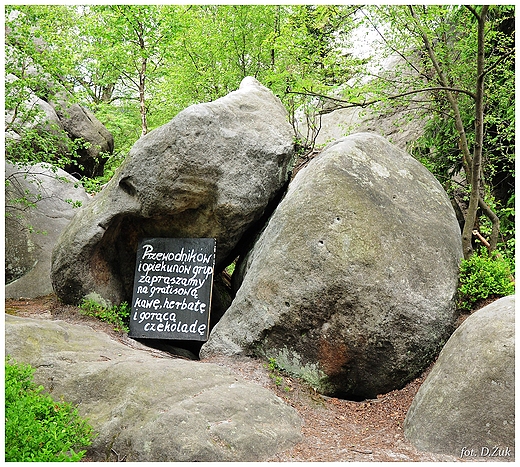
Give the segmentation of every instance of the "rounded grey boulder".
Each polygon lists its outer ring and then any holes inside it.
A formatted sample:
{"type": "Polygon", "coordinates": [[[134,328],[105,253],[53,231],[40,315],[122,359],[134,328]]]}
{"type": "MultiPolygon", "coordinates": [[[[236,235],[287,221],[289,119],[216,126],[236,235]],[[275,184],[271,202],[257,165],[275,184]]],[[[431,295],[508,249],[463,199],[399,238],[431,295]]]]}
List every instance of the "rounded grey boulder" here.
{"type": "Polygon", "coordinates": [[[114,146],[114,139],[112,135],[105,127],[95,116],[92,112],[78,104],[68,105],[63,101],[61,106],[56,106],[58,115],[60,119],[60,125],[65,131],[72,141],[77,141],[81,140],[89,143],[77,149],[78,159],[72,161],[65,169],[67,172],[92,177],[103,175],[104,166],[108,155],[113,153],[114,146]]]}
{"type": "Polygon", "coordinates": [[[261,217],[269,204],[285,186],[294,151],[292,131],[282,104],[270,91],[253,78],[243,79],[239,89],[213,102],[191,106],[180,113],[168,123],[154,130],[136,142],[126,159],[112,179],[87,207],[77,214],[61,237],[53,253],[52,279],[55,292],[66,303],[78,304],[87,294],[96,293],[107,302],[115,304],[131,300],[138,239],[145,237],[162,237],[185,238],[211,237],[217,240],[216,269],[224,267],[236,257],[235,249],[244,235],[261,217]]]}
{"type": "Polygon", "coordinates": [[[47,164],[41,163],[30,166],[20,166],[5,162],[6,191],[5,250],[6,257],[5,266],[6,277],[5,297],[10,298],[31,298],[47,295],[53,292],[50,274],[51,268],[51,252],[59,237],[78,209],[73,206],[86,205],[91,199],[79,182],[79,181],[61,169],[51,167],[47,164]]]}
{"type": "Polygon", "coordinates": [[[410,156],[375,134],[359,133],[333,143],[298,173],[240,270],[244,270],[244,277],[233,303],[213,330],[201,351],[202,357],[218,354],[261,354],[275,359],[279,365],[308,379],[323,393],[353,398],[368,398],[404,386],[432,362],[453,330],[455,315],[454,298],[457,287],[459,263],[462,253],[459,227],[448,197],[431,173],[410,156]]]}
{"type": "Polygon", "coordinates": [[[404,427],[405,435],[418,449],[459,456],[469,460],[485,457],[496,460],[500,457],[511,459],[514,455],[515,429],[515,296],[508,296],[496,301],[470,315],[450,338],[442,350],[437,361],[415,397],[406,417],[404,427]]]}
{"type": "Polygon", "coordinates": [[[124,459],[129,462],[174,462],[261,461],[301,441],[301,419],[296,411],[267,389],[243,379],[224,366],[173,358],[126,339],[119,342],[84,325],[73,325],[63,321],[32,319],[6,315],[5,332],[5,350],[16,362],[29,364],[35,369],[34,382],[42,385],[55,400],[64,400],[78,406],[80,416],[87,418],[97,435],[88,451],[89,458],[94,461],[111,461],[124,459]]]}

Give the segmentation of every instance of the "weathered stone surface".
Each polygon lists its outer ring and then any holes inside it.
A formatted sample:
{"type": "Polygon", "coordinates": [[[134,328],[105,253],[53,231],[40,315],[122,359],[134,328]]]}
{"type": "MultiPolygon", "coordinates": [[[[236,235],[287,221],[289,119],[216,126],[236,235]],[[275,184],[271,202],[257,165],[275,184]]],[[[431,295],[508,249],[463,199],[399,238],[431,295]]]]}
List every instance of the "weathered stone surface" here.
{"type": "Polygon", "coordinates": [[[5,293],[7,298],[32,298],[49,294],[53,292],[50,275],[51,265],[51,254],[58,237],[78,209],[65,200],[87,204],[90,197],[76,179],[61,169],[54,171],[47,165],[42,163],[27,167],[5,163],[5,176],[8,183],[6,187],[6,215],[5,226],[6,282],[5,293]],[[24,198],[35,207],[27,207],[22,203],[14,201],[24,198]]]}
{"type": "MultiPolygon", "coordinates": [[[[54,127],[59,128],[59,118],[54,108],[51,104],[37,96],[33,91],[26,89],[27,99],[25,106],[30,109],[34,109],[40,112],[32,123],[35,127],[40,128],[44,131],[49,132],[56,132],[54,127]]],[[[28,124],[23,122],[13,109],[5,108],[5,117],[6,123],[14,124],[15,129],[17,127],[27,128],[28,124]]],[[[5,133],[6,140],[12,139],[18,141],[21,139],[21,135],[9,127],[5,133]]],[[[19,78],[12,74],[8,74],[6,77],[6,82],[13,82],[18,80],[19,78]]],[[[34,74],[37,71],[33,70],[34,74]]]]}
{"type": "Polygon", "coordinates": [[[414,109],[394,107],[385,113],[377,112],[358,107],[340,109],[322,115],[321,128],[315,142],[317,146],[339,139],[346,135],[361,132],[374,132],[383,136],[400,148],[404,150],[424,133],[424,128],[428,119],[420,112],[414,109]],[[411,114],[416,118],[411,118],[411,114]]]}
{"type": "MultiPolygon", "coordinates": [[[[20,141],[26,129],[36,130],[44,136],[50,135],[54,137],[54,144],[59,145],[53,152],[62,156],[71,157],[70,146],[71,141],[80,147],[77,152],[78,158],[65,167],[65,171],[75,176],[83,176],[92,177],[102,175],[107,157],[113,152],[114,144],[113,136],[95,116],[87,109],[77,104],[70,104],[70,94],[60,85],[55,83],[51,76],[44,74],[33,65],[29,65],[24,71],[30,75],[38,75],[38,82],[42,85],[34,89],[26,88],[27,101],[22,104],[28,109],[40,110],[40,114],[27,121],[21,119],[18,112],[13,109],[5,109],[7,130],[5,135],[8,140],[20,141]]],[[[11,82],[18,81],[18,77],[12,74],[8,74],[5,81],[11,82]]],[[[44,44],[34,40],[36,47],[42,51],[46,48],[44,44]]],[[[44,147],[34,148],[45,152],[44,147]]]]}
{"type": "Polygon", "coordinates": [[[236,257],[235,248],[244,235],[263,214],[268,204],[285,185],[294,149],[292,131],[281,103],[270,91],[253,78],[245,78],[239,89],[216,101],[188,107],[167,124],[151,132],[137,142],[115,176],[87,207],[77,214],[61,237],[54,251],[52,275],[55,292],[65,303],[78,303],[82,297],[94,292],[113,304],[131,300],[137,242],[141,237],[212,237],[217,239],[216,269],[224,267],[236,257]]]}
{"type": "Polygon", "coordinates": [[[65,131],[72,141],[81,140],[88,142],[87,147],[81,147],[78,151],[78,159],[65,169],[70,173],[76,172],[81,175],[85,175],[89,177],[94,177],[102,175],[104,166],[108,155],[112,153],[114,148],[114,139],[112,135],[96,117],[87,109],[77,104],[69,106],[63,103],[64,108],[59,108],[57,114],[60,119],[60,125],[65,131]]]}
{"type": "Polygon", "coordinates": [[[472,314],[452,335],[442,350],[436,363],[415,397],[407,415],[404,426],[405,435],[418,449],[461,456],[469,460],[476,460],[480,457],[492,457],[496,460],[511,460],[514,456],[515,432],[515,296],[509,296],[498,300],[472,314]]]}
{"type": "Polygon", "coordinates": [[[35,381],[45,387],[57,401],[61,398],[78,405],[79,414],[88,418],[98,435],[88,453],[94,461],[116,460],[111,448],[128,462],[221,461],[260,461],[300,441],[301,420],[296,411],[266,389],[241,379],[224,367],[213,364],[169,358],[160,353],[140,348],[132,348],[86,326],[72,325],[62,321],[39,320],[6,315],[5,338],[6,353],[16,361],[30,364],[36,368],[35,381]]]}
{"type": "Polygon", "coordinates": [[[288,191],[241,268],[246,274],[231,306],[213,330],[208,341],[201,349],[201,356],[238,353],[263,354],[282,361],[315,381],[321,392],[357,398],[371,397],[401,387],[421,372],[435,357],[454,328],[454,299],[458,278],[458,265],[462,254],[459,228],[448,197],[438,182],[421,164],[376,134],[360,133],[340,140],[330,145],[294,178],[288,191]]]}

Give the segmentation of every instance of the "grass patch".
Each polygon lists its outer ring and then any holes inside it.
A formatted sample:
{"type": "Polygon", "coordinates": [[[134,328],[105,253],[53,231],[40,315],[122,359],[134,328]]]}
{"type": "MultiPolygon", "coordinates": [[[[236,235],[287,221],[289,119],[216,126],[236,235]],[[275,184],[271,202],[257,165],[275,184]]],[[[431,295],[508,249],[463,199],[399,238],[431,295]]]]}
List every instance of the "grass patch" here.
{"type": "Polygon", "coordinates": [[[18,364],[11,361],[8,355],[5,361],[5,462],[76,462],[81,460],[86,452],[84,448],[90,446],[94,436],[91,426],[78,415],[77,408],[66,402],[55,402],[49,395],[43,394],[44,386],[37,386],[33,381],[34,369],[29,365],[18,364]]]}
{"type": "Polygon", "coordinates": [[[79,306],[80,312],[84,315],[94,317],[115,326],[114,331],[129,333],[129,320],[131,309],[127,302],[124,302],[117,306],[105,306],[90,298],[85,298],[79,306]]]}
{"type": "Polygon", "coordinates": [[[319,368],[317,364],[303,364],[301,361],[301,357],[295,352],[284,347],[283,349],[279,350],[275,354],[268,357],[268,367],[271,371],[275,370],[281,370],[292,376],[297,377],[311,387],[314,391],[323,392],[327,392],[328,384],[326,374],[319,368]]]}

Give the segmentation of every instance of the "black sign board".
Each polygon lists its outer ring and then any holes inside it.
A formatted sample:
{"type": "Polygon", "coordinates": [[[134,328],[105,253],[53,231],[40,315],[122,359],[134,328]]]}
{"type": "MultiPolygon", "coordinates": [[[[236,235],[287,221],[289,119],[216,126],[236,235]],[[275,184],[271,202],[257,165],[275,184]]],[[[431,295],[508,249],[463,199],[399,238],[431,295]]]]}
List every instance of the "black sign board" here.
{"type": "Polygon", "coordinates": [[[139,241],[135,273],[129,336],[135,338],[145,338],[205,341],[208,339],[209,318],[215,259],[216,240],[212,238],[146,238],[139,241]]]}

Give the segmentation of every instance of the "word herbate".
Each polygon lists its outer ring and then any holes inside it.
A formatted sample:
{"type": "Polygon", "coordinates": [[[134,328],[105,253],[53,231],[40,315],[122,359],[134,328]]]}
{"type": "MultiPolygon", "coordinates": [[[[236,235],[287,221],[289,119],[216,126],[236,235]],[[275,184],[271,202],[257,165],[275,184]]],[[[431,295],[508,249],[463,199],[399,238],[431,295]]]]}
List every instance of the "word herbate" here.
{"type": "Polygon", "coordinates": [[[187,239],[171,238],[145,238],[140,241],[138,245],[130,323],[130,337],[165,339],[206,341],[208,337],[209,317],[215,259],[216,241],[212,238],[191,238],[187,239]]]}

